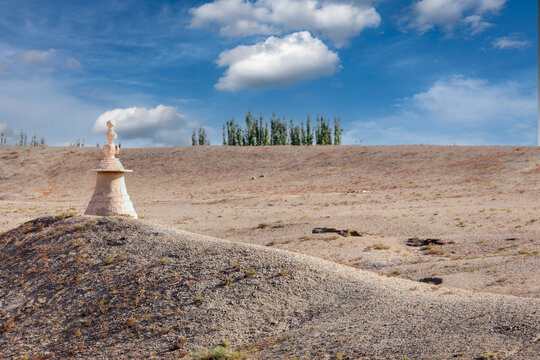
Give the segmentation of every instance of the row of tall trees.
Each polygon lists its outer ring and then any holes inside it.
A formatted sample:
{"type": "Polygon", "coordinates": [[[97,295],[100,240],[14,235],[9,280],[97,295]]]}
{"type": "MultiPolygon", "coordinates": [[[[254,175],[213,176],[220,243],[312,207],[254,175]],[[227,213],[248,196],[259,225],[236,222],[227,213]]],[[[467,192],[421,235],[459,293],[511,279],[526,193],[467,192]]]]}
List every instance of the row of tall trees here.
{"type": "Polygon", "coordinates": [[[22,130],[20,130],[20,135],[19,146],[44,146],[45,142],[44,138],[42,138],[38,141],[37,135],[33,135],[29,142],[28,137],[26,132],[22,130]]]}
{"type": "Polygon", "coordinates": [[[226,122],[223,126],[223,145],[234,146],[257,146],[280,145],[292,145],[296,146],[317,144],[318,145],[341,145],[341,137],[343,129],[340,126],[341,117],[334,117],[333,122],[333,134],[330,120],[318,115],[317,115],[315,127],[313,129],[310,117],[308,116],[305,123],[302,121],[300,125],[295,125],[291,118],[288,127],[285,118],[281,119],[277,118],[273,112],[269,125],[264,119],[262,115],[257,119],[253,115],[251,111],[246,114],[245,121],[245,129],[236,123],[234,118],[226,122]]]}
{"type": "MultiPolygon", "coordinates": [[[[45,146],[45,139],[43,138],[38,139],[37,135],[33,135],[29,140],[28,134],[23,130],[21,130],[20,133],[19,142],[15,144],[21,146],[45,146]]],[[[7,143],[8,138],[6,133],[2,132],[1,134],[0,132],[0,145],[6,145],[7,143]]]]}
{"type": "Polygon", "coordinates": [[[200,127],[199,127],[198,131],[193,131],[191,139],[192,141],[192,146],[201,145],[210,145],[206,132],[206,131],[202,126],[200,127]]]}

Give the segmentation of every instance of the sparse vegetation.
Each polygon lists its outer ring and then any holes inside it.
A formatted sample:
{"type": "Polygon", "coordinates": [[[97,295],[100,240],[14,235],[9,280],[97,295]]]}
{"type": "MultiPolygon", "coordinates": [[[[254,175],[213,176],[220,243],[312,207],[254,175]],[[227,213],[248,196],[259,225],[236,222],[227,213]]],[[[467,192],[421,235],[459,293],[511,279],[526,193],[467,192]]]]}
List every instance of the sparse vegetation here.
{"type": "Polygon", "coordinates": [[[159,262],[161,265],[165,265],[169,264],[170,260],[168,257],[163,257],[165,258],[161,258],[159,261],[159,262]]]}
{"type": "Polygon", "coordinates": [[[257,274],[256,270],[252,269],[249,270],[245,272],[245,276],[249,277],[250,276],[255,276],[257,274]]]}
{"type": "Polygon", "coordinates": [[[210,350],[202,350],[198,351],[191,355],[193,360],[238,360],[245,359],[248,357],[244,354],[233,350],[228,347],[223,346],[219,345],[210,350]]]}
{"type": "Polygon", "coordinates": [[[106,265],[111,265],[114,261],[117,255],[118,254],[114,253],[108,256],[103,259],[103,263],[106,265]]]}
{"type": "Polygon", "coordinates": [[[60,214],[56,216],[55,215],[55,220],[58,221],[68,218],[76,216],[76,213],[72,212],[64,212],[60,214]]]}

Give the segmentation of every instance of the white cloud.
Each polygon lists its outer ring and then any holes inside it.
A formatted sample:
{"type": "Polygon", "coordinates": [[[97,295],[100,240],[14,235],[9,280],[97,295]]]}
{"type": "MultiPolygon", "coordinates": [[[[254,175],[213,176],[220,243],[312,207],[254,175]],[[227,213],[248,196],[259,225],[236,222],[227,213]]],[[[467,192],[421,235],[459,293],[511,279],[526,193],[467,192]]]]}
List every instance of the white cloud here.
{"type": "Polygon", "coordinates": [[[28,64],[40,66],[47,66],[51,61],[54,57],[56,53],[56,49],[50,49],[45,51],[30,50],[18,53],[14,56],[17,62],[21,64],[28,64]]]}
{"type": "Polygon", "coordinates": [[[439,80],[427,90],[402,100],[394,113],[385,117],[365,120],[358,122],[344,134],[344,142],[353,143],[362,139],[365,144],[459,144],[463,145],[508,144],[534,144],[536,140],[536,125],[538,113],[538,90],[535,84],[526,85],[514,82],[491,84],[484,80],[457,76],[439,80]]]}
{"type": "Polygon", "coordinates": [[[338,54],[329,50],[319,39],[312,37],[309,32],[297,32],[281,38],[271,37],[265,41],[249,46],[239,46],[233,49],[221,53],[217,62],[219,66],[228,68],[215,86],[220,90],[228,90],[232,91],[249,88],[266,88],[286,86],[304,80],[330,75],[336,72],[340,67],[338,54]]]}
{"type": "Polygon", "coordinates": [[[62,66],[64,68],[69,70],[73,70],[78,69],[81,65],[79,61],[74,58],[71,57],[67,59],[66,60],[62,66]]]}
{"type": "Polygon", "coordinates": [[[504,36],[506,37],[501,37],[494,40],[493,42],[493,46],[494,48],[505,49],[521,49],[526,47],[530,45],[530,41],[520,40],[510,36],[504,36]]]}
{"type": "Polygon", "coordinates": [[[170,145],[188,145],[191,128],[195,124],[187,124],[185,116],[177,111],[177,107],[159,105],[154,108],[144,108],[140,107],[122,108],[107,111],[99,116],[96,120],[93,127],[92,132],[98,134],[104,134],[107,130],[106,122],[111,119],[115,124],[115,129],[122,139],[145,139],[151,141],[151,145],[157,146],[170,145]]]}
{"type": "Polygon", "coordinates": [[[279,34],[285,31],[294,31],[307,30],[332,39],[337,46],[345,45],[349,38],[357,35],[365,28],[378,26],[381,20],[380,16],[372,6],[369,0],[358,1],[346,0],[258,0],[254,2],[246,0],[215,0],[190,10],[193,16],[190,27],[203,27],[217,24],[223,36],[248,36],[258,34],[279,34]]]}
{"type": "Polygon", "coordinates": [[[409,101],[409,105],[414,109],[419,111],[434,121],[444,121],[453,123],[460,122],[470,123],[475,122],[498,122],[511,120],[526,119],[532,116],[536,117],[537,109],[537,90],[522,87],[516,83],[508,83],[500,85],[490,85],[486,80],[468,78],[461,76],[455,76],[447,80],[441,80],[435,83],[428,91],[414,95],[409,101]]]}
{"type": "Polygon", "coordinates": [[[408,20],[408,26],[416,29],[421,32],[425,32],[436,27],[440,28],[446,32],[451,32],[457,28],[462,28],[473,35],[479,33],[492,26],[489,22],[485,21],[485,17],[491,14],[498,12],[505,4],[507,0],[419,0],[412,5],[411,9],[411,13],[408,20]]]}
{"type": "Polygon", "coordinates": [[[75,70],[81,66],[80,62],[76,59],[72,57],[68,57],[52,48],[44,51],[38,50],[30,50],[15,48],[0,42],[0,74],[7,77],[28,78],[37,75],[49,74],[61,69],[70,70],[75,70]]]}

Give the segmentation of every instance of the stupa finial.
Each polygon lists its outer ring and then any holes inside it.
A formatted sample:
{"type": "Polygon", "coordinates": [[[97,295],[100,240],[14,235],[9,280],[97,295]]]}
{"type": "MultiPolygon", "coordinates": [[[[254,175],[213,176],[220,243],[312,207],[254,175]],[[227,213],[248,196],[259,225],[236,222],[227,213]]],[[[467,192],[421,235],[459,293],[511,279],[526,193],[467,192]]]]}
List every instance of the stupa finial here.
{"type": "Polygon", "coordinates": [[[104,159],[100,161],[98,168],[95,170],[124,170],[122,165],[119,160],[120,159],[115,158],[115,154],[119,154],[120,147],[113,142],[118,137],[114,130],[114,124],[110,119],[106,124],[108,128],[106,135],[107,140],[107,144],[105,144],[101,150],[104,155],[105,155],[104,159]]]}
{"type": "Polygon", "coordinates": [[[108,133],[107,131],[106,136],[108,143],[103,146],[102,151],[105,156],[109,158],[114,158],[115,154],[119,154],[119,148],[118,146],[114,144],[114,140],[117,138],[117,134],[114,131],[114,123],[110,120],[108,120],[106,124],[108,128],[108,133]]]}

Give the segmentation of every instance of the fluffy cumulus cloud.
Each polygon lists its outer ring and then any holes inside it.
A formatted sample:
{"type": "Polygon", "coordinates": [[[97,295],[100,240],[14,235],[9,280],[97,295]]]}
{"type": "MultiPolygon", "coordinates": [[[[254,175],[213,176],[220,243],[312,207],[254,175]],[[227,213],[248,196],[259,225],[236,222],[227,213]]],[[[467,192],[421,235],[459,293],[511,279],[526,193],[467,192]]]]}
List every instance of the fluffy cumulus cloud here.
{"type": "Polygon", "coordinates": [[[523,144],[532,145],[536,143],[536,125],[538,113],[538,91],[535,84],[526,85],[515,82],[499,84],[491,84],[485,80],[458,76],[439,80],[427,90],[401,101],[396,112],[386,117],[362,121],[355,124],[344,136],[344,142],[355,143],[362,139],[368,144],[409,144],[413,143],[438,144],[483,145],[488,144],[523,144]]]}
{"type": "Polygon", "coordinates": [[[285,31],[292,31],[307,30],[325,37],[332,39],[338,47],[346,44],[349,38],[357,35],[365,28],[378,26],[381,20],[380,16],[372,5],[370,0],[258,0],[253,2],[246,0],[214,0],[191,10],[192,16],[191,27],[218,26],[221,34],[225,36],[246,36],[258,34],[279,34],[285,31]]]}
{"type": "Polygon", "coordinates": [[[411,8],[411,13],[407,19],[407,25],[420,31],[424,32],[437,27],[447,32],[451,32],[458,28],[463,28],[471,34],[477,34],[492,26],[492,24],[486,21],[486,17],[499,11],[505,4],[508,0],[419,0],[414,3],[411,8]]]}
{"type": "Polygon", "coordinates": [[[494,40],[493,42],[493,46],[494,48],[503,49],[521,49],[529,46],[531,42],[524,40],[520,40],[512,36],[504,36],[506,37],[501,37],[494,40]]]}
{"type": "Polygon", "coordinates": [[[171,145],[187,145],[193,125],[188,124],[184,115],[178,112],[177,107],[159,105],[154,108],[147,108],[137,107],[109,110],[99,116],[96,120],[93,127],[92,132],[98,134],[104,134],[107,130],[106,121],[111,120],[115,125],[115,129],[121,138],[126,140],[139,139],[150,141],[150,145],[156,146],[171,145]]]}
{"type": "Polygon", "coordinates": [[[215,85],[217,89],[233,91],[243,89],[256,89],[286,86],[304,80],[331,75],[339,69],[339,56],[334,52],[329,50],[327,46],[318,39],[311,36],[309,32],[305,31],[291,34],[281,38],[271,36],[265,41],[249,46],[239,46],[233,49],[221,53],[218,60],[218,65],[222,67],[228,67],[224,74],[215,85]]]}

